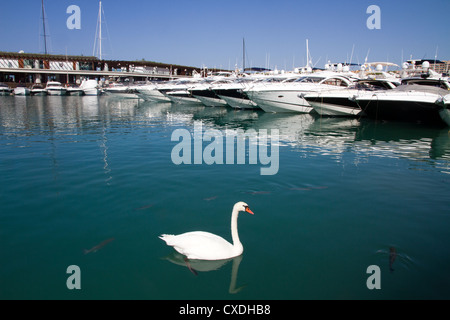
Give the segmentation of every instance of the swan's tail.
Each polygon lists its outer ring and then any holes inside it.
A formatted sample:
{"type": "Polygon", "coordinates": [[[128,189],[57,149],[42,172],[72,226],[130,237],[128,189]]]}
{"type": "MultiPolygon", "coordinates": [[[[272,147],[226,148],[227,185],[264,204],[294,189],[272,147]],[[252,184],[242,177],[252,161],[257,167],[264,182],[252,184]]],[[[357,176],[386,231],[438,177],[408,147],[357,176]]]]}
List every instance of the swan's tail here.
{"type": "Polygon", "coordinates": [[[159,238],[166,242],[169,246],[170,244],[170,240],[175,236],[173,235],[167,234],[163,234],[159,236],[159,238]]]}

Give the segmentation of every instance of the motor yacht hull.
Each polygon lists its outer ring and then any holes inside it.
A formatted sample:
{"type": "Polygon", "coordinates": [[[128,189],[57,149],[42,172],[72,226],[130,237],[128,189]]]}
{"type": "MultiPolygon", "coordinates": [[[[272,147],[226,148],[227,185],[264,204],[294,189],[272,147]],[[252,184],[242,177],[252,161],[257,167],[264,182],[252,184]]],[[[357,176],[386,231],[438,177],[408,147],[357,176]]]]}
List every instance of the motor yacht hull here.
{"type": "Polygon", "coordinates": [[[170,99],[171,102],[179,104],[199,105],[203,105],[203,103],[199,100],[191,95],[189,91],[185,90],[182,90],[178,91],[172,91],[166,92],[166,97],[170,99]]]}
{"type": "Polygon", "coordinates": [[[82,89],[76,88],[67,88],[67,94],[71,96],[79,96],[84,95],[84,91],[82,89]]]}
{"type": "Polygon", "coordinates": [[[222,99],[229,105],[233,108],[238,109],[260,109],[258,105],[254,102],[251,100],[247,98],[243,98],[218,95],[222,99]]]}
{"type": "Polygon", "coordinates": [[[250,91],[246,93],[252,101],[261,108],[264,112],[281,113],[289,113],[293,112],[298,113],[310,113],[313,109],[306,100],[298,95],[302,92],[296,91],[286,91],[282,92],[276,91],[250,91]]]}
{"type": "Polygon", "coordinates": [[[97,88],[86,88],[88,89],[83,89],[84,95],[91,96],[96,96],[100,95],[100,90],[97,88]]]}
{"type": "Polygon", "coordinates": [[[31,95],[36,96],[45,96],[47,95],[47,91],[44,89],[31,89],[31,95]]]}
{"type": "Polygon", "coordinates": [[[155,88],[156,89],[146,89],[142,88],[137,90],[139,91],[138,95],[139,97],[145,100],[159,102],[170,102],[171,100],[155,88]]]}
{"type": "Polygon", "coordinates": [[[105,95],[106,95],[112,98],[123,99],[139,99],[139,97],[136,93],[132,92],[127,89],[109,89],[109,88],[104,91],[105,95]]]}
{"type": "Polygon", "coordinates": [[[16,87],[14,90],[14,94],[18,96],[26,96],[31,95],[31,90],[29,88],[25,87],[16,87]]]}
{"type": "Polygon", "coordinates": [[[322,116],[360,116],[364,115],[364,114],[356,101],[352,100],[348,92],[341,94],[323,94],[319,93],[315,94],[309,94],[304,97],[315,111],[322,116]]]}
{"type": "Polygon", "coordinates": [[[62,96],[66,95],[67,91],[66,89],[46,89],[48,95],[55,96],[62,96]]]}
{"type": "Polygon", "coordinates": [[[0,96],[8,96],[12,94],[13,90],[14,89],[11,89],[5,85],[5,86],[2,85],[0,89],[0,96]]]}
{"type": "Polygon", "coordinates": [[[375,94],[371,96],[360,97],[360,96],[354,97],[359,106],[368,117],[376,120],[401,121],[427,123],[442,123],[442,120],[439,114],[439,110],[443,108],[435,103],[439,96],[423,92],[419,92],[415,94],[407,93],[402,93],[395,95],[385,95],[375,94]]]}
{"type": "Polygon", "coordinates": [[[211,107],[223,107],[227,106],[227,102],[224,100],[218,97],[211,97],[195,95],[193,96],[198,99],[200,101],[206,106],[211,107]]]}

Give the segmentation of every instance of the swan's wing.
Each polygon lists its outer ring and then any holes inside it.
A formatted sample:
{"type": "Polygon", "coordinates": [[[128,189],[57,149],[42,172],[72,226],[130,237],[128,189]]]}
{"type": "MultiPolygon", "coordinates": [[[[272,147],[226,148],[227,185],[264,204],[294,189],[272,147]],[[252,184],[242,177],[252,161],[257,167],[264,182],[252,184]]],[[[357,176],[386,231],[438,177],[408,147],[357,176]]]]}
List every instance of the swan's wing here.
{"type": "Polygon", "coordinates": [[[175,250],[186,256],[190,259],[220,259],[224,254],[228,254],[232,249],[233,246],[227,241],[221,237],[208,232],[198,231],[189,232],[178,235],[163,235],[159,237],[166,242],[168,246],[173,246],[175,250]]]}

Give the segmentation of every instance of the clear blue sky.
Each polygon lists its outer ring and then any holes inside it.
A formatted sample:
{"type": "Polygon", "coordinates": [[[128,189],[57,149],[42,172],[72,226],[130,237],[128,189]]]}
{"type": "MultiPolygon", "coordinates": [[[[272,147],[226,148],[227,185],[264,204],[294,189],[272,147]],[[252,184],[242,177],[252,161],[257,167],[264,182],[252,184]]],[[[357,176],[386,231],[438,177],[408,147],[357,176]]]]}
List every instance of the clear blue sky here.
{"type": "MultiPolygon", "coordinates": [[[[308,39],[313,63],[322,68],[328,59],[334,62],[352,61],[356,63],[363,62],[369,51],[369,61],[388,61],[400,64],[402,58],[434,58],[437,51],[437,59],[450,61],[450,0],[430,0],[426,1],[410,0],[333,0],[268,0],[170,0],[158,1],[136,0],[102,0],[106,21],[103,25],[103,59],[130,60],[143,59],[160,62],[200,67],[234,68],[235,63],[242,67],[242,38],[246,39],[247,65],[285,69],[306,65],[306,39],[308,39]],[[381,30],[369,30],[365,24],[370,15],[365,12],[370,5],[378,5],[381,10],[381,30]]],[[[44,0],[49,30],[50,54],[92,55],[98,12],[98,0],[44,0]],[[66,11],[70,5],[77,5],[81,10],[81,30],[69,30],[65,24],[70,15],[66,11]]],[[[23,0],[19,1],[3,1],[0,13],[0,51],[40,53],[44,52],[40,0],[23,0]]]]}

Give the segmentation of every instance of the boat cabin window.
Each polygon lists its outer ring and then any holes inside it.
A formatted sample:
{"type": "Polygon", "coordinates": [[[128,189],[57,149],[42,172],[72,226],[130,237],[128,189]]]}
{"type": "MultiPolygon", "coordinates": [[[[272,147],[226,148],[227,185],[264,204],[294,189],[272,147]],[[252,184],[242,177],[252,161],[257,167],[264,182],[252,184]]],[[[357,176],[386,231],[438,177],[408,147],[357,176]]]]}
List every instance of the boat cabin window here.
{"type": "Polygon", "coordinates": [[[357,82],[354,86],[355,89],[366,90],[371,91],[388,89],[394,88],[387,82],[377,81],[373,82],[371,81],[367,82],[365,81],[360,81],[362,82],[357,82]]]}
{"type": "Polygon", "coordinates": [[[348,84],[344,81],[342,79],[336,78],[329,78],[331,79],[327,79],[321,83],[324,83],[322,84],[337,86],[348,87],[348,84]]]}
{"type": "Polygon", "coordinates": [[[308,83],[318,83],[325,79],[324,77],[302,77],[297,79],[296,78],[295,82],[308,83]]]}
{"type": "Polygon", "coordinates": [[[429,80],[404,80],[403,79],[402,84],[411,85],[421,85],[437,87],[447,90],[450,90],[450,86],[447,82],[439,80],[433,80],[427,79],[429,80]]]}

